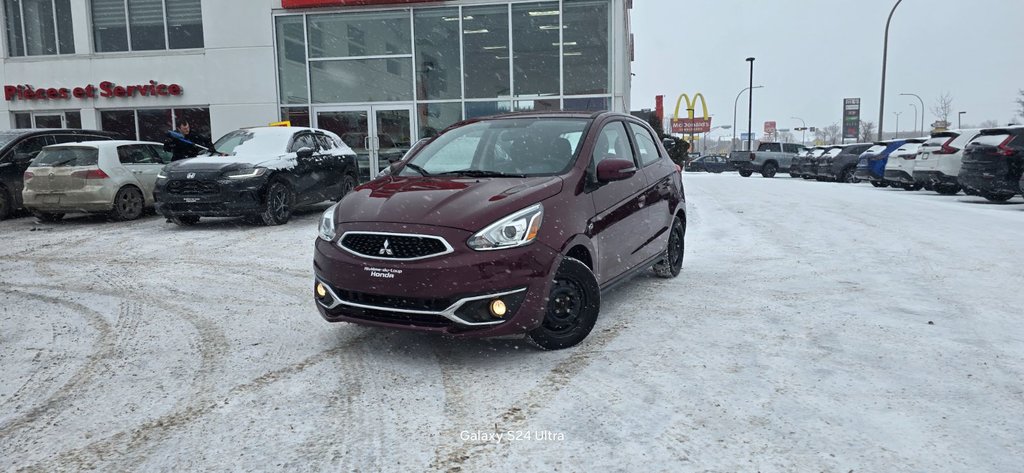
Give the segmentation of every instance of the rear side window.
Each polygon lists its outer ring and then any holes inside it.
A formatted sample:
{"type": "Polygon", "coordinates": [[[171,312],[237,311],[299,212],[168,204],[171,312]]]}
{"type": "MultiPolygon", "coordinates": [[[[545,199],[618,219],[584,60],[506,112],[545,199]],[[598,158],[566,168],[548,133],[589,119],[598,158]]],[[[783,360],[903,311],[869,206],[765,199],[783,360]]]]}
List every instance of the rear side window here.
{"type": "Polygon", "coordinates": [[[767,152],[781,152],[781,145],[778,143],[763,143],[758,146],[758,151],[767,152]]]}
{"type": "Polygon", "coordinates": [[[44,149],[31,164],[32,167],[61,167],[84,166],[93,166],[98,164],[98,150],[94,148],[73,147],[62,148],[61,147],[44,149]]]}
{"type": "Polygon", "coordinates": [[[801,147],[799,145],[793,144],[785,144],[784,143],[783,148],[786,153],[797,153],[801,151],[801,147]]]}
{"type": "Polygon", "coordinates": [[[123,164],[163,164],[163,160],[150,145],[124,145],[117,148],[119,161],[123,164]]]}
{"type": "Polygon", "coordinates": [[[834,148],[829,150],[828,149],[827,155],[833,157],[837,156],[842,153],[842,148],[834,148]]]}
{"type": "Polygon", "coordinates": [[[43,147],[52,144],[51,137],[45,136],[35,136],[25,140],[16,145],[13,150],[13,156],[15,161],[23,162],[34,159],[39,154],[43,147]]]}
{"type": "Polygon", "coordinates": [[[330,150],[336,147],[334,143],[330,138],[325,135],[318,134],[316,137],[321,149],[326,150],[330,150]]]}
{"type": "Polygon", "coordinates": [[[629,126],[635,139],[640,156],[641,165],[645,166],[657,162],[660,157],[657,145],[647,130],[641,126],[631,123],[630,122],[629,126]]]}
{"type": "Polygon", "coordinates": [[[307,133],[297,136],[289,149],[289,152],[296,152],[300,149],[306,147],[316,149],[317,147],[314,137],[310,134],[307,133]]]}

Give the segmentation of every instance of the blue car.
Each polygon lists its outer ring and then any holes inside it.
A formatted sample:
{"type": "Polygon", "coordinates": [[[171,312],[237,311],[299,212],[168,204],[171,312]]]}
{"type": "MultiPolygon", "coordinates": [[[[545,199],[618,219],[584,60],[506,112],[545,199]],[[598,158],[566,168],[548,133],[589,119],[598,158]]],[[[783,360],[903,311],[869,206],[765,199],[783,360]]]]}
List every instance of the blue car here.
{"type": "Polygon", "coordinates": [[[869,180],[874,187],[886,187],[888,184],[884,177],[885,168],[889,155],[894,151],[906,143],[906,139],[897,139],[895,140],[875,142],[873,146],[859,156],[857,167],[854,177],[860,180],[869,180]]]}

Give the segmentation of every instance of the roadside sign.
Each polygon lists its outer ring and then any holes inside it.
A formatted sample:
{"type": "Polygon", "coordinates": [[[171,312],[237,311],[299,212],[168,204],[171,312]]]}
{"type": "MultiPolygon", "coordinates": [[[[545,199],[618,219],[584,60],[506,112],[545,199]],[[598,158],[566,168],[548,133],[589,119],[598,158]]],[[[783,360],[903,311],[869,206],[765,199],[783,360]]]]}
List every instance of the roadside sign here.
{"type": "Polygon", "coordinates": [[[777,129],[777,125],[776,121],[766,121],[764,124],[764,133],[767,134],[773,134],[775,133],[777,129]]]}
{"type": "Polygon", "coordinates": [[[844,98],[843,117],[843,139],[857,139],[859,134],[860,110],[860,98],[844,98]]]}
{"type": "Polygon", "coordinates": [[[707,118],[690,118],[672,119],[671,126],[672,133],[694,134],[710,132],[711,126],[711,117],[707,118]]]}

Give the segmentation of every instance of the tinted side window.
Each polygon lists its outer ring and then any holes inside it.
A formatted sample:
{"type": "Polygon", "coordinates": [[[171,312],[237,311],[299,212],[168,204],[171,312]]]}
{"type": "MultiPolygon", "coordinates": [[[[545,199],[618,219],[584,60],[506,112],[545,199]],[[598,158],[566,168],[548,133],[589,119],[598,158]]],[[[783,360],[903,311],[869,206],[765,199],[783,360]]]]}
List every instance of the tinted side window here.
{"type": "Polygon", "coordinates": [[[306,147],[317,149],[317,145],[313,135],[308,133],[306,133],[297,136],[290,147],[288,152],[296,152],[300,149],[306,147]]]}
{"type": "Polygon", "coordinates": [[[325,135],[317,134],[316,138],[320,146],[320,149],[325,150],[330,150],[336,147],[333,142],[330,138],[325,135]]]}
{"type": "Polygon", "coordinates": [[[650,133],[644,127],[631,123],[629,125],[637,145],[639,156],[642,166],[646,166],[655,163],[661,157],[655,142],[650,133]]]}
{"type": "Polygon", "coordinates": [[[599,162],[606,159],[624,159],[632,161],[636,163],[625,127],[625,123],[616,121],[606,125],[601,131],[594,149],[594,155],[592,161],[592,166],[596,167],[599,162]]]}
{"type": "Polygon", "coordinates": [[[36,157],[42,149],[43,147],[53,143],[51,137],[47,136],[36,136],[24,140],[13,148],[13,157],[15,161],[27,161],[36,157]]]}
{"type": "Polygon", "coordinates": [[[150,145],[127,145],[118,147],[118,155],[119,161],[123,164],[162,164],[163,160],[161,158],[150,145]]]}

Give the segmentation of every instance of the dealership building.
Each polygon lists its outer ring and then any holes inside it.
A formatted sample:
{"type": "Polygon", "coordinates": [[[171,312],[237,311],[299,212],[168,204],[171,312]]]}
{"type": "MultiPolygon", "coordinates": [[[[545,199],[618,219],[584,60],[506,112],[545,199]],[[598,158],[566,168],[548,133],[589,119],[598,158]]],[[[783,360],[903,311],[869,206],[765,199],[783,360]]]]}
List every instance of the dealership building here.
{"type": "Polygon", "coordinates": [[[632,42],[628,21],[632,0],[495,1],[491,0],[3,0],[3,58],[0,67],[4,97],[0,128],[88,128],[118,132],[128,138],[163,141],[175,120],[184,116],[196,130],[215,138],[234,129],[288,120],[295,125],[310,125],[334,131],[362,156],[364,178],[387,163],[380,156],[400,153],[415,141],[462,119],[514,111],[545,110],[629,110],[632,42]]]}

